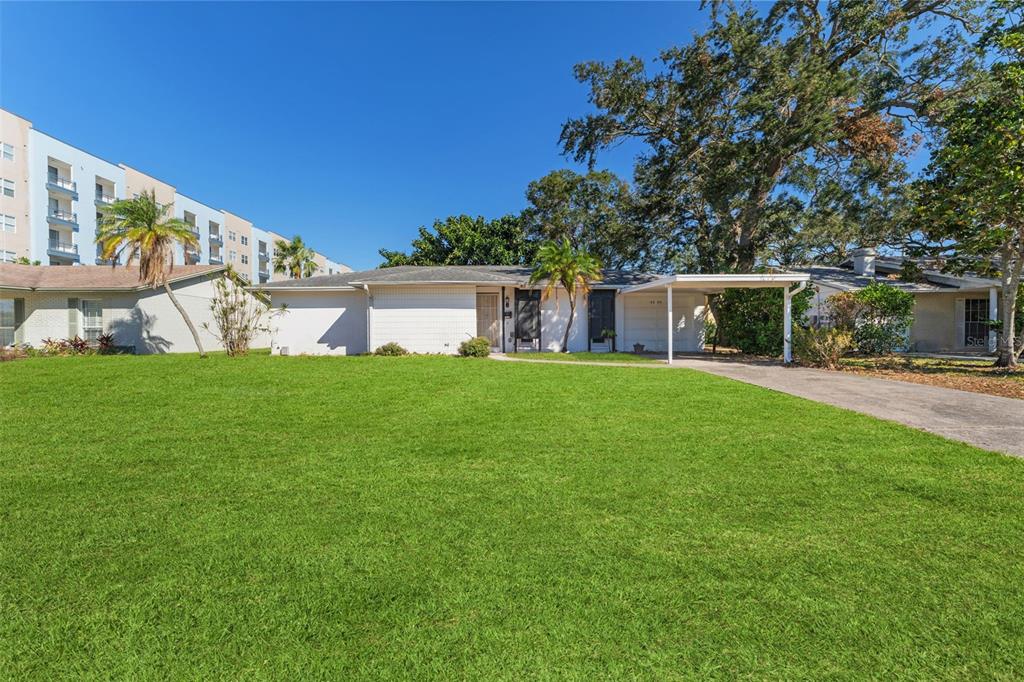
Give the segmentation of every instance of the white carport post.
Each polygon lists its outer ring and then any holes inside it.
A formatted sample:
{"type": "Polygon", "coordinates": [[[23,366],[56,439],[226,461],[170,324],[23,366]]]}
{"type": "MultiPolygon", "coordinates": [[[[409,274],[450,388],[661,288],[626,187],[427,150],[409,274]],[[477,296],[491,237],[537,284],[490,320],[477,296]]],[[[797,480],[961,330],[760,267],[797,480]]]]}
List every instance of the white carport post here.
{"type": "Polygon", "coordinates": [[[784,362],[788,364],[792,362],[792,295],[788,283],[784,289],[784,362]]]}
{"type": "Polygon", "coordinates": [[[674,317],[673,304],[673,289],[671,283],[667,287],[667,361],[670,366],[673,362],[673,321],[674,317]]]}
{"type": "MultiPolygon", "coordinates": [[[[998,289],[994,287],[989,289],[989,320],[993,321],[998,320],[999,315],[998,306],[998,289]]],[[[997,333],[994,329],[990,329],[988,339],[988,351],[994,353],[997,349],[997,333]]]]}

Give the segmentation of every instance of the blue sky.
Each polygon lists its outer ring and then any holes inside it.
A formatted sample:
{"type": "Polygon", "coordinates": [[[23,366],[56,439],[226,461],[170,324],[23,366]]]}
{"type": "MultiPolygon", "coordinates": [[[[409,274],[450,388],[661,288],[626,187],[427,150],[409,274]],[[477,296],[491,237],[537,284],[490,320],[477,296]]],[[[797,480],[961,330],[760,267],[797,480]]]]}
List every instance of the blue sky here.
{"type": "MultiPolygon", "coordinates": [[[[0,3],[0,105],[29,119],[41,130],[112,161],[127,163],[175,185],[183,195],[241,214],[259,226],[302,236],[319,250],[358,269],[378,265],[377,248],[407,248],[418,227],[455,213],[493,217],[522,209],[526,184],[554,169],[573,165],[559,153],[558,134],[566,118],[590,111],[585,88],[572,78],[572,66],[580,61],[656,55],[661,48],[686,40],[705,23],[697,3],[507,4],[45,3],[0,3]]],[[[633,149],[621,148],[598,161],[629,179],[633,149]]]]}

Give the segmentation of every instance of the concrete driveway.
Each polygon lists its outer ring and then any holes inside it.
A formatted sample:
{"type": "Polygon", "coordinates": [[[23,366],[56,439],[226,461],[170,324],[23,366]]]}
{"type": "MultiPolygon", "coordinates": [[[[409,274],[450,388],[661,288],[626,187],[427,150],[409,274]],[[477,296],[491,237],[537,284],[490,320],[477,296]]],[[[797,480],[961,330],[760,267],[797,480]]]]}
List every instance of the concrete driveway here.
{"type": "Polygon", "coordinates": [[[989,450],[1024,457],[1024,400],[980,394],[933,386],[862,376],[850,373],[782,366],[776,363],[742,362],[725,359],[685,358],[675,359],[672,366],[691,368],[900,423],[989,450]]]}

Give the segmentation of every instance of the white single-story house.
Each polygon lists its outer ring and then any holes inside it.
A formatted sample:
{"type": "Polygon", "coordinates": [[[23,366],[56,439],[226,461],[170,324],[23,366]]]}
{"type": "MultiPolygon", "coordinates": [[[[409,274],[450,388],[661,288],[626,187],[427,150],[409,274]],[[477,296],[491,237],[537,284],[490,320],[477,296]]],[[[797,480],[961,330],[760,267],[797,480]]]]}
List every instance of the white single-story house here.
{"type": "MultiPolygon", "coordinates": [[[[0,345],[24,344],[39,347],[46,338],[60,339],[80,337],[94,343],[100,334],[112,334],[115,345],[131,349],[136,353],[196,352],[194,340],[183,320],[162,288],[153,289],[140,283],[138,268],[95,266],[66,267],[0,264],[0,345]]],[[[221,275],[224,265],[177,265],[168,280],[177,298],[198,328],[202,342],[207,350],[221,349],[220,344],[213,335],[202,328],[203,322],[214,323],[210,308],[214,293],[213,280],[221,275]]]]}
{"type": "Polygon", "coordinates": [[[914,320],[908,335],[907,350],[913,352],[994,352],[997,334],[989,329],[988,321],[999,319],[1000,283],[996,280],[970,276],[955,276],[925,267],[921,269],[919,281],[905,281],[900,278],[903,267],[903,258],[879,256],[874,249],[864,248],[853,251],[853,258],[839,267],[818,266],[797,270],[810,275],[816,294],[809,314],[812,323],[828,324],[827,299],[839,292],[860,290],[872,282],[882,282],[909,292],[915,296],[914,320]]]}
{"type": "MultiPolygon", "coordinates": [[[[259,287],[271,296],[273,308],[287,308],[287,314],[278,319],[271,345],[273,354],[362,354],[392,341],[415,353],[455,354],[463,341],[477,336],[488,337],[495,352],[559,351],[570,311],[565,290],[543,301],[541,285],[531,285],[529,267],[481,266],[404,266],[276,282],[259,287]]],[[[570,352],[643,349],[672,356],[672,352],[703,350],[707,296],[729,288],[782,287],[787,322],[791,294],[806,286],[810,276],[800,273],[756,274],[664,275],[608,270],[584,300],[580,300],[568,343],[570,352]]],[[[789,357],[789,327],[787,323],[785,354],[789,357]]]]}

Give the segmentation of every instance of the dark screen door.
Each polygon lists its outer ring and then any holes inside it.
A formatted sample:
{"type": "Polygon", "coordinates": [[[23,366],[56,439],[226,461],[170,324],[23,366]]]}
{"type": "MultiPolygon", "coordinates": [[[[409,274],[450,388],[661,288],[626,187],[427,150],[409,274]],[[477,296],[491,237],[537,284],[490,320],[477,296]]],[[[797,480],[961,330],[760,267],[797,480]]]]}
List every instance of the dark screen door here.
{"type": "Polygon", "coordinates": [[[518,340],[523,341],[540,340],[540,290],[516,290],[516,336],[518,340]]]}
{"type": "Polygon", "coordinates": [[[600,343],[605,340],[601,333],[605,330],[615,330],[614,290],[595,290],[590,293],[589,302],[589,318],[588,323],[591,343],[600,343]]]}

